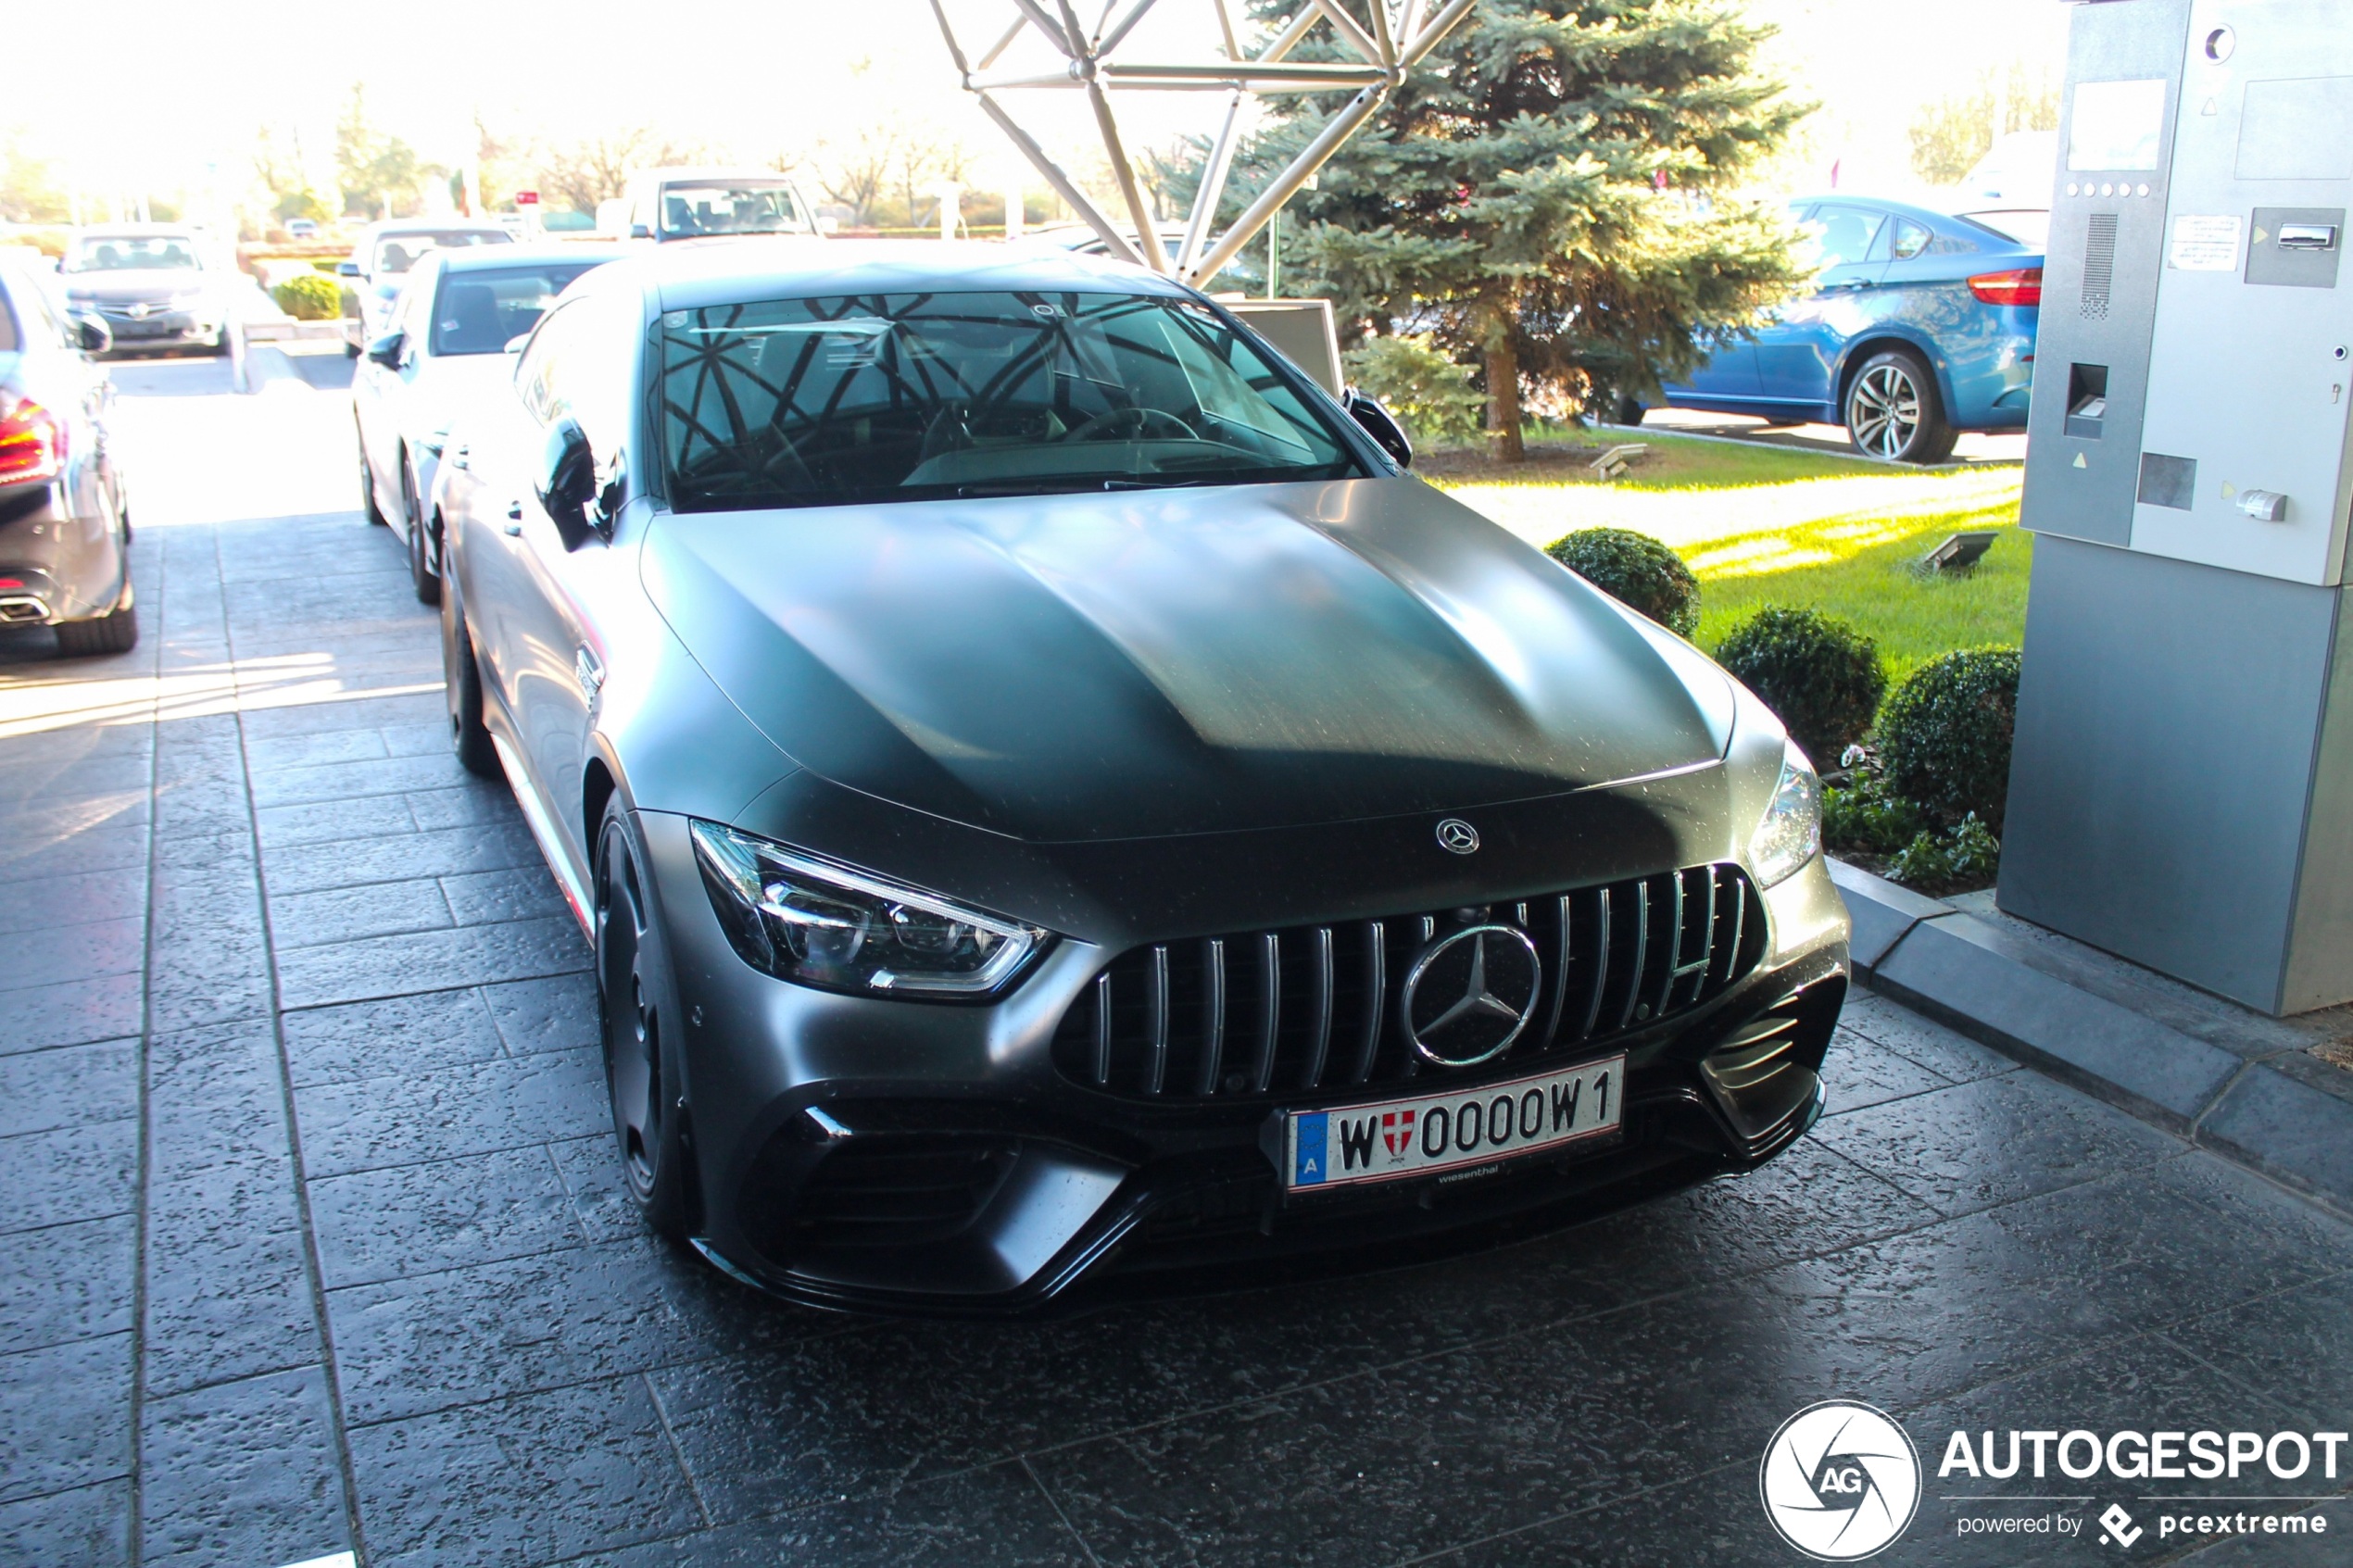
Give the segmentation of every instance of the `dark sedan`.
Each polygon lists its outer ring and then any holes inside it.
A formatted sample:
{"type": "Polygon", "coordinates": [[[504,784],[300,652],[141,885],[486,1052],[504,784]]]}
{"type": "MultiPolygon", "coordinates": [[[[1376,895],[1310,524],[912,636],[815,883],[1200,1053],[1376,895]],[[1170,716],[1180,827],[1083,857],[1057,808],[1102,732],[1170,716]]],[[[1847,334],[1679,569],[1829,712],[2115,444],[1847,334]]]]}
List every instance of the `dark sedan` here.
{"type": "Polygon", "coordinates": [[[825,1305],[1018,1311],[1095,1293],[1490,1243],[1760,1163],[1819,1114],[1818,1068],[1845,990],[1847,919],[1819,856],[1816,777],[1772,715],[1695,650],[1403,471],[1373,436],[1204,295],[1124,264],[969,247],[746,243],[655,251],[586,274],[543,319],[516,365],[512,391],[454,429],[435,488],[449,536],[442,628],[453,743],[469,767],[507,776],[594,946],[620,1158],[646,1217],[741,1279],[825,1305]]]}
{"type": "Polygon", "coordinates": [[[116,349],[195,347],[213,355],[227,355],[240,296],[252,291],[224,254],[194,230],[140,225],[83,230],[62,257],[59,270],[70,305],[105,320],[116,349]]]}
{"type": "Polygon", "coordinates": [[[108,346],[107,329],[97,318],[69,316],[35,274],[0,260],[0,625],[54,625],[59,652],[69,656],[120,652],[135,646],[138,629],[127,559],[130,528],[123,487],[107,436],[112,385],[89,356],[108,346]]]}

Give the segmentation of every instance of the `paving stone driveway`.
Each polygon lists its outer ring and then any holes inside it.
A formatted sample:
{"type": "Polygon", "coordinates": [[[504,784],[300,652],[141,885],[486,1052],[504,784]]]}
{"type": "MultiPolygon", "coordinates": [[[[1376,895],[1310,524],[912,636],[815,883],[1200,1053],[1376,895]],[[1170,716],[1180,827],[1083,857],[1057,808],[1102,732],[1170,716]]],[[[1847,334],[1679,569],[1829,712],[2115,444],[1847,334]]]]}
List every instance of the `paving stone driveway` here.
{"type": "MultiPolygon", "coordinates": [[[[585,948],[509,799],[459,772],[442,742],[435,637],[387,533],[325,511],[259,521],[149,526],[136,547],[148,640],[119,659],[56,662],[38,632],[0,640],[0,1564],[195,1563],[262,1568],[349,1549],[366,1564],[975,1563],[1735,1563],[1795,1562],[1764,1529],[1755,1479],[1765,1438],[1800,1406],[1843,1394],[1894,1411],[1934,1459],[1953,1428],[2342,1427],[2353,1405],[2353,1227],[2146,1126],[1869,997],[1856,1002],[1831,1058],[1833,1118],[1767,1172],[1505,1253],[1308,1289],[1123,1308],[1049,1327],[915,1324],[825,1317],[765,1301],[643,1236],[614,1189],[585,948]]],[[[1931,1475],[1919,1522],[1887,1561],[1996,1563],[2166,1558],[2192,1548],[1958,1538],[1956,1503],[1931,1475]]],[[[2339,1542],[2250,1548],[2250,1562],[2343,1562],[2339,1542]]],[[[2343,1495],[2344,1479],[2252,1489],[2343,1495]]]]}

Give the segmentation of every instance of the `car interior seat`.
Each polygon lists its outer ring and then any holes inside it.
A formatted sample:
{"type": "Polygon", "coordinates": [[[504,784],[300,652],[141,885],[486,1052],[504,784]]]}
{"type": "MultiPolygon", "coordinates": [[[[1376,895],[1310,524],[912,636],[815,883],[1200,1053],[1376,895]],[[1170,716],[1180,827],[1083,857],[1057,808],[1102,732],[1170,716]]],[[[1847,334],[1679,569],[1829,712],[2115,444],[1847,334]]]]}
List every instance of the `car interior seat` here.
{"type": "Polygon", "coordinates": [[[452,283],[439,316],[435,348],[441,354],[499,353],[510,334],[505,330],[494,291],[489,285],[478,283],[452,283]]]}

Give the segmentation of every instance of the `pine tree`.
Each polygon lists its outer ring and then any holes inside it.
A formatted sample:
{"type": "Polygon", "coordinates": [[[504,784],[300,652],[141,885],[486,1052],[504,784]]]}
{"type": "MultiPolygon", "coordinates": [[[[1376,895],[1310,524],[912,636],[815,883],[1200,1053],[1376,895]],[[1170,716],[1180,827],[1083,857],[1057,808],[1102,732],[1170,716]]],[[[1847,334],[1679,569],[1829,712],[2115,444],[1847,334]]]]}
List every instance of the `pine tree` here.
{"type": "MultiPolygon", "coordinates": [[[[1723,0],[1484,0],[1321,172],[1317,189],[1295,196],[1285,227],[1285,265],[1333,298],[1352,334],[1429,331],[1446,350],[1484,369],[1488,430],[1496,457],[1521,459],[1522,383],[1533,380],[1589,400],[1601,390],[1655,394],[1658,382],[1686,373],[1805,284],[1783,210],[1734,194],[1807,110],[1756,69],[1755,52],[1770,30],[1743,22],[1723,0]]],[[[1262,182],[1321,126],[1338,101],[1304,99],[1255,140],[1233,183],[1245,192],[1262,182]]],[[[1286,19],[1305,0],[1271,0],[1261,19],[1286,19]]]]}

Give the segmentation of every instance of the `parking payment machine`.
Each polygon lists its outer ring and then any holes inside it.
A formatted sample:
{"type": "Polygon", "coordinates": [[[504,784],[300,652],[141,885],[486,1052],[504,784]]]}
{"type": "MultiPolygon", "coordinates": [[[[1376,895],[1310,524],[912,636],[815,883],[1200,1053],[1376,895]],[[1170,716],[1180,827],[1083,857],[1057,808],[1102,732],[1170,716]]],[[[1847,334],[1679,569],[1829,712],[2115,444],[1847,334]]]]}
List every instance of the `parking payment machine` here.
{"type": "Polygon", "coordinates": [[[2353,599],[2347,595],[2353,382],[2353,271],[2343,265],[2353,192],[2353,12],[2340,0],[2085,0],[2073,8],[2020,522],[2037,536],[1998,900],[2001,909],[2254,1007],[2283,1015],[2353,999],[2353,599]]]}

